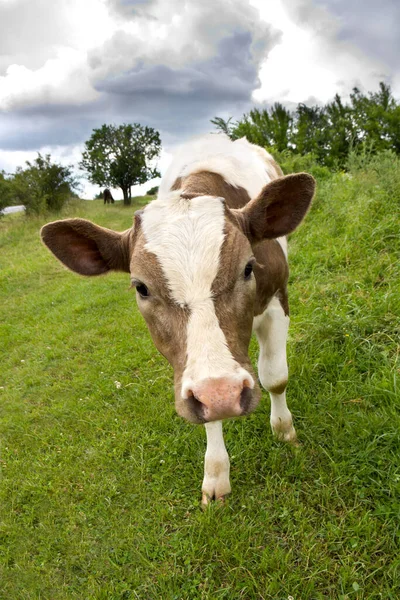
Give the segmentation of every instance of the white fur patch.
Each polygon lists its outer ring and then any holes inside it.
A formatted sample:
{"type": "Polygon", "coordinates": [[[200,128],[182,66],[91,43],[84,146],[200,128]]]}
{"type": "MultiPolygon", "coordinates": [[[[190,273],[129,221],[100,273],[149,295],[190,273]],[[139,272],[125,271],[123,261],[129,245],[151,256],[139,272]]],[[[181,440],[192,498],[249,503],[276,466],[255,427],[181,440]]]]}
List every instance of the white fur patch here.
{"type": "Polygon", "coordinates": [[[203,498],[203,504],[208,504],[209,499],[215,497],[216,499],[221,498],[230,493],[231,489],[229,477],[230,473],[230,463],[229,458],[224,441],[221,421],[217,421],[205,424],[207,439],[207,446],[204,464],[204,477],[202,486],[203,498]]]}
{"type": "Polygon", "coordinates": [[[190,310],[187,331],[187,363],[182,380],[183,398],[196,382],[208,378],[228,376],[232,378],[247,379],[252,388],[254,384],[253,379],[233,358],[217,318],[212,297],[212,284],[218,273],[220,262],[220,253],[224,238],[224,204],[221,198],[202,196],[190,200],[180,198],[178,193],[171,193],[167,199],[154,201],[145,208],[142,219],[142,228],[146,240],[145,249],[155,254],[162,267],[172,298],[181,306],[187,306],[190,310]]]}
{"type": "Polygon", "coordinates": [[[176,154],[161,183],[159,197],[163,198],[168,195],[177,178],[201,171],[208,171],[220,174],[228,184],[238,187],[243,187],[248,193],[250,198],[254,198],[260,193],[262,189],[274,176],[269,159],[270,155],[265,151],[252,145],[244,138],[232,142],[225,134],[209,134],[185,144],[176,154]],[[260,151],[264,152],[265,157],[260,151]]]}
{"type": "MultiPolygon", "coordinates": [[[[237,187],[243,187],[248,193],[251,199],[259,195],[264,186],[278,176],[274,165],[273,158],[266,150],[248,142],[246,138],[242,138],[233,142],[225,134],[209,134],[189,142],[181,147],[175,155],[172,162],[162,180],[159,191],[158,198],[163,199],[170,197],[170,191],[177,178],[202,171],[209,171],[221,175],[228,184],[237,187]]],[[[287,259],[287,244],[285,236],[277,239],[282,248],[287,259]]]]}
{"type": "Polygon", "coordinates": [[[154,201],[145,208],[142,219],[142,226],[146,241],[145,248],[156,255],[163,269],[173,299],[179,304],[193,309],[195,305],[211,299],[211,286],[218,272],[220,251],[224,238],[224,204],[221,198],[202,196],[191,200],[183,199],[176,193],[171,193],[167,199],[154,201]]]}

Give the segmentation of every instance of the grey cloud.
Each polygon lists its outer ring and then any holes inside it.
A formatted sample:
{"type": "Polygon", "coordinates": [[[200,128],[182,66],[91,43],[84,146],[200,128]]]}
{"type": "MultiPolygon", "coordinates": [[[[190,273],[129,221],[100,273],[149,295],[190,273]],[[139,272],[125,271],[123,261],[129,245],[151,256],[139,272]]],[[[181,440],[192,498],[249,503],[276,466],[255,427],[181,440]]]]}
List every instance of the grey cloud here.
{"type": "Polygon", "coordinates": [[[330,46],[333,60],[340,42],[347,42],[353,45],[354,52],[361,52],[372,59],[379,61],[396,70],[398,69],[400,49],[400,37],[398,31],[400,20],[400,3],[396,0],[357,0],[353,1],[345,0],[283,0],[287,11],[295,21],[325,39],[330,46]]]}
{"type": "Polygon", "coordinates": [[[385,0],[378,2],[374,0],[357,0],[353,3],[346,0],[315,0],[316,4],[326,8],[339,19],[339,25],[338,38],[355,44],[364,51],[367,56],[380,59],[394,69],[398,69],[400,52],[400,37],[399,33],[400,17],[400,3],[396,0],[385,0]]]}
{"type": "MultiPolygon", "coordinates": [[[[177,62],[174,56],[175,37],[168,38],[157,50],[156,55],[152,54],[152,39],[145,48],[132,36],[121,32],[89,56],[89,69],[94,88],[101,94],[97,100],[74,106],[67,104],[48,104],[45,100],[34,105],[19,106],[18,110],[0,114],[0,147],[7,150],[18,149],[35,149],[45,145],[59,145],[78,144],[88,138],[92,129],[104,123],[138,122],[152,126],[160,130],[164,144],[174,143],[180,138],[211,129],[209,119],[218,114],[234,114],[238,117],[249,108],[252,92],[258,85],[258,71],[261,62],[278,39],[278,33],[257,18],[257,11],[245,3],[228,0],[200,5],[193,1],[187,2],[172,0],[167,5],[179,14],[185,11],[190,23],[182,22],[180,39],[182,43],[177,62]],[[105,77],[100,77],[104,63],[111,66],[105,77]]],[[[159,10],[158,19],[169,19],[164,2],[150,1],[123,2],[125,6],[139,6],[148,11],[159,10]]],[[[118,7],[124,7],[119,0],[118,7]]]]}
{"type": "Polygon", "coordinates": [[[21,0],[13,2],[0,3],[0,75],[4,74],[8,66],[13,63],[22,64],[28,68],[33,69],[40,67],[44,61],[53,56],[54,52],[54,46],[61,43],[61,40],[68,44],[68,32],[65,25],[67,15],[65,3],[61,1],[43,0],[39,2],[32,2],[32,0],[21,0]]]}
{"type": "MultiPolygon", "coordinates": [[[[212,58],[216,54],[220,41],[234,34],[247,32],[251,34],[251,60],[259,63],[266,53],[279,40],[279,33],[273,31],[271,26],[260,20],[257,10],[245,2],[234,0],[221,0],[207,1],[200,4],[194,1],[171,0],[167,2],[157,0],[144,3],[145,8],[140,16],[135,15],[125,23],[139,26],[139,30],[134,33],[122,29],[115,32],[112,37],[103,44],[89,53],[89,62],[93,71],[91,76],[95,79],[103,79],[112,73],[131,70],[138,64],[155,65],[163,65],[174,68],[188,66],[194,62],[212,58]],[[149,20],[150,17],[164,28],[162,36],[154,35],[154,23],[149,20]]],[[[121,2],[114,2],[121,9],[121,2]]]]}
{"type": "Polygon", "coordinates": [[[162,65],[146,67],[142,65],[136,67],[130,71],[105,80],[95,85],[98,91],[132,97],[146,93],[156,93],[164,97],[184,96],[188,103],[194,95],[199,98],[221,98],[248,99],[257,83],[257,65],[251,63],[249,59],[249,47],[251,43],[251,35],[247,33],[237,33],[220,42],[218,55],[206,62],[195,63],[188,67],[179,69],[175,69],[162,65]]]}
{"type": "Polygon", "coordinates": [[[106,122],[134,121],[149,125],[161,131],[164,143],[175,142],[178,138],[211,129],[209,119],[224,111],[239,116],[250,107],[251,92],[257,85],[258,66],[249,60],[250,47],[252,39],[250,33],[237,33],[220,42],[218,54],[209,61],[196,63],[187,68],[175,69],[164,66],[137,66],[129,72],[111,77],[97,84],[97,90],[101,92],[101,100],[80,106],[60,105],[43,105],[28,107],[0,117],[0,147],[7,149],[34,149],[46,144],[77,144],[88,138],[92,129],[106,122]]]}
{"type": "Polygon", "coordinates": [[[146,15],[149,8],[156,3],[157,0],[109,0],[108,3],[111,9],[116,13],[125,17],[130,17],[138,15],[146,15]]]}
{"type": "MultiPolygon", "coordinates": [[[[116,22],[139,23],[144,28],[156,22],[170,28],[166,39],[135,39],[135,35],[119,30],[112,38],[89,53],[86,68],[92,85],[100,94],[97,100],[78,105],[46,103],[46,89],[35,106],[28,104],[13,111],[0,113],[0,147],[7,150],[35,150],[42,146],[78,144],[89,138],[92,129],[106,123],[139,122],[160,130],[164,145],[171,145],[189,136],[212,129],[209,120],[216,115],[239,117],[252,106],[251,95],[258,86],[258,71],[269,52],[279,41],[279,33],[258,18],[258,12],[244,0],[112,0],[107,1],[118,17],[116,22]],[[173,17],[178,16],[181,20],[176,26],[173,17]]],[[[382,0],[379,5],[381,13],[375,20],[372,0],[353,3],[341,0],[284,0],[292,17],[326,40],[324,47],[329,59],[334,60],[341,41],[346,40],[367,48],[369,53],[394,63],[394,54],[399,55],[400,41],[395,30],[400,18],[399,9],[393,0],[382,0]],[[342,17],[338,21],[329,11],[342,17]]],[[[5,5],[0,3],[0,69],[11,62],[17,62],[33,69],[50,57],[55,43],[68,45],[72,33],[64,23],[66,0],[32,2],[28,0],[21,0],[5,5]]]]}

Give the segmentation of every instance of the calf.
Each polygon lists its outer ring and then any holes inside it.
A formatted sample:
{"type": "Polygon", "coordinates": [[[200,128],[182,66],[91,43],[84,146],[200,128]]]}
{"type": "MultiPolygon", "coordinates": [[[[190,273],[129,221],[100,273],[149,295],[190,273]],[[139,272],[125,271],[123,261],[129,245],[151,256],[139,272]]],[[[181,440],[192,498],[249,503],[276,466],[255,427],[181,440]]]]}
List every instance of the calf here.
{"type": "Polygon", "coordinates": [[[312,177],[304,173],[284,176],[270,155],[244,138],[233,142],[224,136],[213,134],[188,144],[177,154],[161,183],[158,198],[136,213],[133,227],[121,233],[109,230],[82,219],[69,219],[46,224],[42,230],[42,239],[59,260],[72,270],[86,276],[99,275],[114,270],[127,271],[136,290],[137,303],[157,348],[174,367],[175,403],[177,413],[192,423],[205,424],[207,439],[204,480],[202,488],[204,505],[212,499],[222,499],[230,492],[229,461],[222,434],[222,420],[250,414],[259,403],[260,391],[248,355],[248,347],[253,329],[260,345],[258,375],[262,385],[271,395],[271,428],[279,439],[295,443],[296,435],[285,394],[288,378],[286,343],[289,321],[287,288],[288,274],[286,235],[297,227],[307,212],[314,193],[315,183],[312,177]]]}

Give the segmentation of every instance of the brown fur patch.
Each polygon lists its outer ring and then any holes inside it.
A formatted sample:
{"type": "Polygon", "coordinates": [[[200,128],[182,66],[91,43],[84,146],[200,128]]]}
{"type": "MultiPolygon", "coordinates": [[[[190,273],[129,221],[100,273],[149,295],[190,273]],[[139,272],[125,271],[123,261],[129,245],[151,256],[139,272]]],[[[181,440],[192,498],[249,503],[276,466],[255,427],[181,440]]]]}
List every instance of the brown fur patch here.
{"type": "Polygon", "coordinates": [[[173,184],[171,188],[171,192],[172,191],[180,190],[182,187],[182,178],[180,177],[178,177],[173,184]]]}
{"type": "Polygon", "coordinates": [[[188,310],[177,305],[170,296],[168,284],[161,266],[156,256],[145,249],[145,241],[142,229],[137,227],[134,247],[131,260],[131,272],[132,278],[144,283],[149,291],[149,298],[142,298],[138,295],[138,307],[148,325],[151,336],[158,350],[166,357],[177,373],[182,373],[186,363],[186,333],[189,314],[188,310]]]}
{"type": "Polygon", "coordinates": [[[183,178],[178,178],[175,182],[171,190],[182,189],[182,197],[192,198],[197,196],[206,195],[221,197],[225,199],[227,204],[231,208],[240,208],[245,206],[250,200],[250,196],[244,188],[232,186],[226,182],[222,176],[216,173],[203,171],[191,174],[183,178]],[[176,187],[178,185],[181,187],[176,187]]]}
{"type": "MultiPolygon", "coordinates": [[[[273,296],[277,295],[284,310],[287,316],[289,313],[289,309],[287,291],[287,284],[289,272],[287,260],[281,246],[277,240],[265,240],[252,246],[253,253],[256,259],[256,263],[253,268],[257,284],[257,291],[254,309],[254,316],[261,314],[265,309],[273,296]]],[[[245,222],[243,218],[243,213],[239,210],[227,210],[227,222],[230,222],[246,235],[245,222]]],[[[238,240],[230,243],[230,250],[225,260],[237,261],[244,243],[238,242],[239,235],[234,240],[238,240]]]]}
{"type": "Polygon", "coordinates": [[[277,294],[286,315],[289,311],[287,293],[287,284],[289,273],[288,264],[283,251],[279,243],[275,240],[266,240],[254,246],[254,252],[257,262],[254,266],[254,272],[257,284],[257,292],[254,313],[255,316],[263,313],[272,297],[277,294]]]}
{"type": "Polygon", "coordinates": [[[281,383],[274,386],[268,388],[268,391],[275,394],[282,394],[285,390],[287,386],[288,381],[287,380],[282,382],[281,383]]]}

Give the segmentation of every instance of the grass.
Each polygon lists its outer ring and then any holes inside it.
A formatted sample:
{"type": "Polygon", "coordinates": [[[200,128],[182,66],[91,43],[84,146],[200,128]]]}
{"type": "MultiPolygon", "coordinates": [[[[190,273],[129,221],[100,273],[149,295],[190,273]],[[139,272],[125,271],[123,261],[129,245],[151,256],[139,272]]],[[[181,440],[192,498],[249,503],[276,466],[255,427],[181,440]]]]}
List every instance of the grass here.
{"type": "MultiPolygon", "coordinates": [[[[318,195],[304,225],[292,237],[290,255],[292,271],[290,290],[292,319],[289,347],[290,380],[288,398],[302,446],[297,449],[276,442],[269,431],[269,402],[267,396],[251,417],[225,423],[225,439],[231,459],[232,495],[224,507],[212,505],[204,512],[199,508],[205,440],[203,428],[186,423],[174,413],[171,369],[155,349],[138,310],[126,274],[113,274],[104,278],[84,279],[65,271],[39,242],[38,229],[47,220],[11,215],[0,220],[1,452],[0,515],[0,599],[105,599],[296,599],[396,599],[400,597],[400,472],[397,460],[400,452],[399,377],[399,230],[400,168],[383,162],[379,169],[355,170],[351,177],[336,174],[321,181],[318,195]]],[[[62,216],[82,216],[120,231],[130,226],[134,209],[97,202],[74,202],[62,216]]],[[[251,356],[256,360],[256,345],[252,341],[251,356]]]]}

